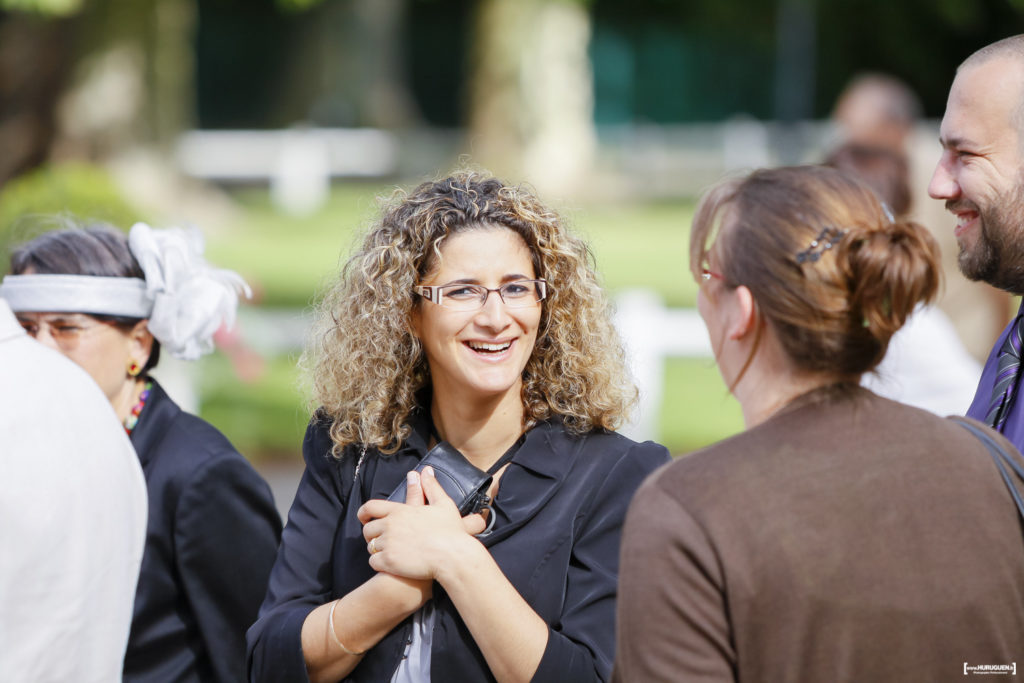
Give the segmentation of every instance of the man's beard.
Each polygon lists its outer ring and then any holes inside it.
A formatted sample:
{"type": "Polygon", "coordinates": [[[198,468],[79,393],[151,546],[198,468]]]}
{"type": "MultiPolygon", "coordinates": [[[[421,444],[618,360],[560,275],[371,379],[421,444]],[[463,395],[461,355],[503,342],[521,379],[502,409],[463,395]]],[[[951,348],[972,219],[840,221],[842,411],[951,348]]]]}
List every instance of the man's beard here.
{"type": "MultiPolygon", "coordinates": [[[[984,207],[968,202],[978,213],[977,239],[975,245],[969,250],[961,248],[958,259],[959,268],[968,279],[985,282],[1014,294],[1024,294],[1024,183],[1019,182],[1017,186],[1002,194],[984,207]]],[[[947,202],[947,207],[963,206],[961,202],[947,202]]]]}

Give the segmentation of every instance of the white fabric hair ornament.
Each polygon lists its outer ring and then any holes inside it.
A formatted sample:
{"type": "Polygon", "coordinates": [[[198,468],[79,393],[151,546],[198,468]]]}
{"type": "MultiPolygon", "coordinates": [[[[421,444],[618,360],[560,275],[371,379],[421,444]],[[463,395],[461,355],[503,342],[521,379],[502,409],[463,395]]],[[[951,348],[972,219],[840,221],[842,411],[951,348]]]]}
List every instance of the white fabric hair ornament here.
{"type": "Polygon", "coordinates": [[[203,259],[204,243],[201,233],[196,229],[171,228],[155,230],[143,223],[136,223],[129,232],[129,247],[144,272],[147,294],[153,303],[147,327],[164,349],[177,358],[192,360],[214,349],[213,336],[222,323],[229,327],[234,324],[239,292],[251,299],[251,290],[241,277],[232,271],[213,268],[203,259]]]}
{"type": "Polygon", "coordinates": [[[172,356],[192,361],[213,349],[213,335],[222,324],[233,326],[240,292],[251,298],[251,291],[241,277],[232,271],[212,268],[203,258],[203,239],[198,230],[175,228],[156,230],[140,222],[131,228],[128,239],[129,247],[144,272],[145,279],[57,274],[6,275],[0,285],[0,297],[5,299],[13,311],[72,312],[147,318],[149,331],[172,356]]]}

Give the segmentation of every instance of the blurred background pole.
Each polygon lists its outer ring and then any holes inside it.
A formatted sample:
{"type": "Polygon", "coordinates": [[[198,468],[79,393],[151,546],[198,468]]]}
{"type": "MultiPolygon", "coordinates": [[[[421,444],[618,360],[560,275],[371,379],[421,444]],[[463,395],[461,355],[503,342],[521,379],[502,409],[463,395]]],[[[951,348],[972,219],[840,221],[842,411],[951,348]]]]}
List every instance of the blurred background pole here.
{"type": "Polygon", "coordinates": [[[593,78],[588,51],[591,32],[589,8],[584,0],[480,0],[477,10],[471,55],[469,138],[472,160],[503,176],[522,177],[547,195],[569,195],[583,184],[596,154],[597,138],[593,115],[593,78]]]}
{"type": "Polygon", "coordinates": [[[797,126],[798,122],[811,120],[814,115],[814,106],[817,51],[817,33],[814,0],[779,0],[776,18],[775,118],[780,124],[780,133],[776,141],[776,156],[782,164],[794,164],[803,161],[804,144],[797,126]]]}
{"type": "Polygon", "coordinates": [[[153,7],[151,34],[152,47],[142,52],[152,54],[151,73],[152,79],[147,106],[152,123],[152,141],[164,152],[170,151],[182,131],[192,128],[195,124],[194,85],[195,81],[194,39],[196,28],[196,0],[158,0],[153,7]]]}

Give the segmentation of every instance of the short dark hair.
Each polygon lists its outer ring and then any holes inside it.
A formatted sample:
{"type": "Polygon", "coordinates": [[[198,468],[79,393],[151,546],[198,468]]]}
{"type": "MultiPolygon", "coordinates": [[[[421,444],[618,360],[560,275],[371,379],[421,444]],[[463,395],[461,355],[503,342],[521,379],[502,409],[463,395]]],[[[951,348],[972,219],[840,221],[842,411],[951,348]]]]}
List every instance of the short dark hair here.
{"type": "MultiPolygon", "coordinates": [[[[11,274],[17,275],[26,273],[80,275],[103,277],[120,277],[144,279],[144,273],[130,250],[126,235],[111,226],[97,224],[84,227],[72,227],[46,232],[13,250],[10,259],[11,274]]],[[[124,316],[115,316],[87,311],[76,311],[127,329],[133,327],[142,319],[124,316]]],[[[154,339],[150,355],[143,368],[143,373],[155,367],[159,361],[160,343],[154,339]]]]}

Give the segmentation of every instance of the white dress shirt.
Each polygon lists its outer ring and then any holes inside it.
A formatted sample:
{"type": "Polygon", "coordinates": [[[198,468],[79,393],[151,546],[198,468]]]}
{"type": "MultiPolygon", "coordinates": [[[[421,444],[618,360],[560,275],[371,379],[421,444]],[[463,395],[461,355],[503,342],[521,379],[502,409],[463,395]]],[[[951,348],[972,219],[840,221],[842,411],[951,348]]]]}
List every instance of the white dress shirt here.
{"type": "Polygon", "coordinates": [[[107,398],[89,375],[70,360],[30,338],[19,325],[6,302],[0,298],[0,584],[0,680],[7,683],[65,681],[111,682],[120,680],[145,536],[147,509],[146,484],[136,455],[107,398]]]}
{"type": "Polygon", "coordinates": [[[893,335],[885,357],[874,372],[862,376],[861,384],[881,396],[927,410],[940,416],[965,415],[975,393],[983,367],[967,352],[946,315],[937,306],[919,306],[902,328],[893,335]]]}

